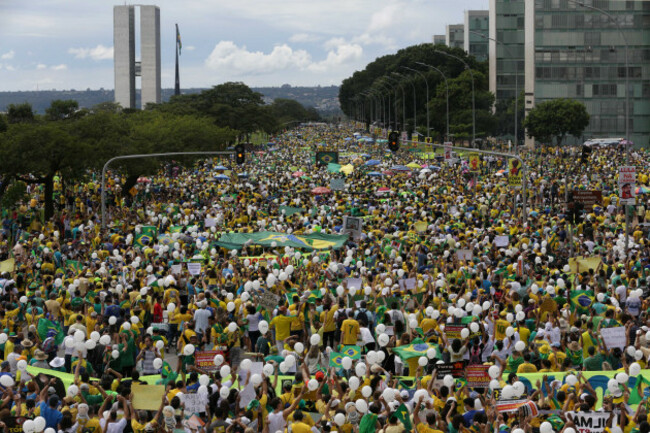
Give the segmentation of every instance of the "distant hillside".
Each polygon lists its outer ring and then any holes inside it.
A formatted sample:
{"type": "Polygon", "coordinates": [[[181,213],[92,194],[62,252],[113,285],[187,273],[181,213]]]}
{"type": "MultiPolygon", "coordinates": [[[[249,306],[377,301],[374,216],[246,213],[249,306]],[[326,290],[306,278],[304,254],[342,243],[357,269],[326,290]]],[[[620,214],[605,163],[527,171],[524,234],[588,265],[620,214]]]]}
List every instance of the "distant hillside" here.
{"type": "MultiPolygon", "coordinates": [[[[37,113],[43,114],[53,100],[62,99],[72,99],[77,101],[82,108],[89,108],[99,103],[114,100],[114,91],[102,89],[96,90],[68,90],[0,92],[0,112],[6,111],[8,104],[30,103],[37,113]]],[[[286,84],[280,87],[271,87],[253,88],[253,90],[262,94],[268,103],[277,98],[283,98],[295,100],[307,107],[315,107],[322,116],[337,115],[341,112],[338,101],[339,86],[320,87],[292,87],[286,84]]],[[[173,94],[173,89],[162,89],[162,95],[163,101],[168,101],[173,94]]],[[[182,93],[188,94],[197,93],[205,89],[196,88],[192,89],[182,89],[182,93]]],[[[140,105],[140,94],[137,90],[136,99],[136,104],[140,105]]]]}

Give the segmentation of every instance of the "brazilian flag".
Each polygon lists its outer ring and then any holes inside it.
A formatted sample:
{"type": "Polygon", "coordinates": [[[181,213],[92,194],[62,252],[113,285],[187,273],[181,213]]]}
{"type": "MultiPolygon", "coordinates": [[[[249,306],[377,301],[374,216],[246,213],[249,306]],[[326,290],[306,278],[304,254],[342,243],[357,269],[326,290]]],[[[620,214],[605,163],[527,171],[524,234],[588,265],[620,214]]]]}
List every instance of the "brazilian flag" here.
{"type": "Polygon", "coordinates": [[[552,233],[549,237],[547,243],[548,241],[548,245],[549,249],[553,251],[554,250],[559,246],[559,238],[557,234],[556,233],[552,233]]]}
{"type": "Polygon", "coordinates": [[[329,362],[329,366],[338,369],[344,368],[342,366],[342,360],[346,355],[336,352],[332,352],[330,353],[329,362]]]}
{"type": "Polygon", "coordinates": [[[51,320],[46,318],[40,318],[37,327],[37,331],[42,342],[47,338],[47,332],[53,329],[56,333],[54,337],[56,345],[60,345],[63,341],[65,336],[60,323],[51,320]]]}
{"type": "Polygon", "coordinates": [[[140,233],[136,235],[134,244],[136,246],[143,247],[146,245],[151,245],[156,237],[156,227],[152,226],[143,226],[140,233]]]}
{"type": "Polygon", "coordinates": [[[395,410],[394,414],[402,423],[406,431],[412,431],[413,427],[410,417],[410,413],[404,403],[403,403],[395,410]]]}
{"type": "Polygon", "coordinates": [[[579,314],[588,314],[591,307],[595,299],[593,291],[581,290],[575,290],[570,292],[571,308],[579,314]]]}
{"type": "Polygon", "coordinates": [[[413,340],[411,344],[393,348],[393,352],[397,354],[402,360],[407,360],[416,357],[426,356],[428,349],[432,348],[436,349],[437,353],[440,353],[438,346],[434,344],[426,342],[420,338],[413,340]]]}
{"type": "Polygon", "coordinates": [[[318,299],[322,299],[322,295],[321,291],[317,289],[317,290],[310,291],[307,300],[308,303],[316,303],[314,302],[318,299]]]}
{"type": "Polygon", "coordinates": [[[66,260],[66,267],[67,269],[77,273],[81,271],[82,267],[79,261],[71,260],[66,260]]]}
{"type": "Polygon", "coordinates": [[[183,226],[171,226],[169,229],[169,233],[171,234],[176,233],[181,233],[183,229],[183,226]]]}
{"type": "Polygon", "coordinates": [[[349,345],[351,346],[344,346],[341,351],[340,353],[344,356],[350,357],[353,360],[357,360],[361,358],[361,349],[359,346],[353,345],[349,345]]]}
{"type": "Polygon", "coordinates": [[[630,393],[628,404],[633,405],[638,404],[645,398],[650,399],[650,381],[646,379],[640,374],[637,378],[636,384],[634,388],[630,393]]]}
{"type": "Polygon", "coordinates": [[[318,151],[316,154],[315,161],[318,165],[322,165],[327,166],[331,163],[338,164],[339,160],[339,153],[336,151],[318,151]]]}

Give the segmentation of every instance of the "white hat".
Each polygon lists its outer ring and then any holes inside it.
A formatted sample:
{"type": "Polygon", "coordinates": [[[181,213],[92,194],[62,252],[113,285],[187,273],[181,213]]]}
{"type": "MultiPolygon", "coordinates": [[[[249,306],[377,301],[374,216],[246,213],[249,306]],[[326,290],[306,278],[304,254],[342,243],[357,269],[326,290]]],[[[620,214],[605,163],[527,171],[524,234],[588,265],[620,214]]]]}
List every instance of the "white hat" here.
{"type": "Polygon", "coordinates": [[[61,357],[56,357],[50,361],[49,365],[54,368],[59,368],[65,365],[65,359],[61,357]]]}

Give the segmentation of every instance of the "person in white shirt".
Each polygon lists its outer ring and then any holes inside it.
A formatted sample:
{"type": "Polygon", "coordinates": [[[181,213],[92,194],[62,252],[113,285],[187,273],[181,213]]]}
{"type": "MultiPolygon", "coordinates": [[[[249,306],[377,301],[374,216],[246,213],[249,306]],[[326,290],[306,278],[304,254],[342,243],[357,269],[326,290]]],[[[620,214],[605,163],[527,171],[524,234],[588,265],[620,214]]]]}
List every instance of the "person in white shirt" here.
{"type": "Polygon", "coordinates": [[[303,386],[298,397],[293,400],[292,405],[283,410],[283,404],[281,399],[277,397],[270,401],[273,411],[267,415],[268,432],[284,431],[287,424],[286,420],[291,413],[295,410],[306,391],[307,387],[303,386]]]}

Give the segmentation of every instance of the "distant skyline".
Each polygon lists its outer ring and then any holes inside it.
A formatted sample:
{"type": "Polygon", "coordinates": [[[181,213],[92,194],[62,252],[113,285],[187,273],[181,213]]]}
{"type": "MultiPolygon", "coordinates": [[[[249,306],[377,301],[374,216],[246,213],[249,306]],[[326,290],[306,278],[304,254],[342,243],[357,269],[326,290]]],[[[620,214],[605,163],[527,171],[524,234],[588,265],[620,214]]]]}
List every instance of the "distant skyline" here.
{"type": "MultiPolygon", "coordinates": [[[[410,45],[432,42],[432,35],[444,33],[446,24],[462,23],[465,10],[488,9],[489,0],[287,0],[280,2],[265,0],[185,0],[181,1],[161,0],[136,3],[159,5],[161,12],[162,88],[174,88],[174,64],[175,22],[179,25],[182,43],[181,63],[181,88],[209,87],[227,81],[242,81],[251,86],[280,86],[285,83],[294,86],[336,85],[380,56],[390,54],[410,45]]],[[[67,89],[113,89],[113,6],[120,3],[80,0],[27,0],[20,2],[0,2],[0,91],[67,89]]]]}

